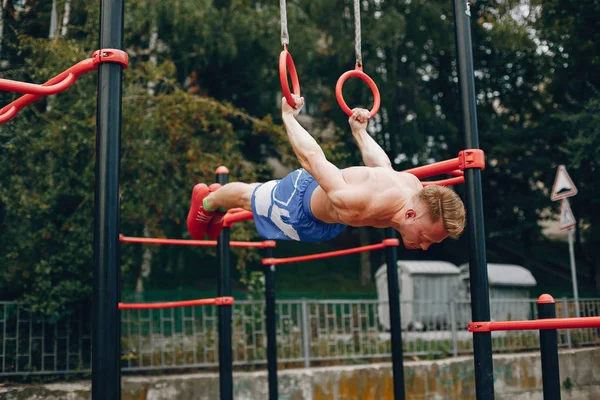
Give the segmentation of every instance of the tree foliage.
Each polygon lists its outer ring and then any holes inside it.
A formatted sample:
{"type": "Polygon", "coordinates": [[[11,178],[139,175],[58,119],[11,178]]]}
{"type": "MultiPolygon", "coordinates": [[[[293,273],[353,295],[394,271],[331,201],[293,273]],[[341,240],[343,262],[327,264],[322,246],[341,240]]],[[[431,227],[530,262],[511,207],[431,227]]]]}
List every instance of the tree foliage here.
{"type": "MultiPolygon", "coordinates": [[[[273,157],[292,167],[296,165],[278,118],[280,97],[277,63],[281,49],[278,5],[253,1],[144,0],[125,4],[125,44],[131,62],[124,75],[121,171],[121,231],[128,235],[187,237],[185,220],[191,187],[198,182],[212,182],[217,165],[228,165],[233,180],[262,181],[272,176],[269,160],[273,157]]],[[[526,10],[519,1],[502,2],[482,1],[472,4],[472,27],[479,133],[488,163],[483,175],[484,207],[489,244],[508,239],[522,248],[524,264],[535,255],[528,253],[532,243],[542,240],[539,221],[552,206],[547,196],[557,164],[566,163],[581,192],[572,204],[584,227],[582,247],[587,261],[600,272],[599,258],[593,251],[598,241],[597,199],[598,111],[598,5],[592,2],[532,2],[526,10]]],[[[96,86],[95,73],[82,76],[67,92],[41,100],[21,112],[13,121],[0,126],[0,291],[5,299],[23,299],[35,311],[57,318],[91,296],[96,86]]],[[[381,111],[371,124],[373,134],[399,170],[454,157],[463,146],[451,3],[444,1],[368,1],[361,1],[362,55],[365,70],[378,84],[382,99],[381,111]]],[[[319,2],[301,0],[287,3],[290,49],[298,71],[312,132],[317,132],[328,157],[341,167],[361,163],[347,125],[347,117],[338,107],[334,91],[337,78],[355,64],[353,1],[319,2]]],[[[30,1],[20,9],[11,0],[3,11],[2,77],[41,83],[89,55],[97,48],[99,3],[76,0],[72,2],[68,37],[49,40],[50,3],[30,1]]],[[[214,275],[215,261],[212,250],[152,248],[153,272],[146,288],[164,288],[182,284],[193,285],[214,275]]],[[[121,246],[123,288],[131,288],[140,272],[142,250],[135,246],[121,246]]],[[[356,79],[347,81],[343,95],[350,106],[371,107],[371,96],[365,84],[356,79]]],[[[457,263],[466,261],[466,242],[460,241],[457,247],[446,243],[433,250],[435,255],[457,263]]],[[[256,237],[250,226],[235,230],[238,239],[256,237]]],[[[254,254],[242,251],[236,259],[242,267],[254,254]]],[[[16,97],[3,92],[0,99],[4,105],[16,97]]]]}

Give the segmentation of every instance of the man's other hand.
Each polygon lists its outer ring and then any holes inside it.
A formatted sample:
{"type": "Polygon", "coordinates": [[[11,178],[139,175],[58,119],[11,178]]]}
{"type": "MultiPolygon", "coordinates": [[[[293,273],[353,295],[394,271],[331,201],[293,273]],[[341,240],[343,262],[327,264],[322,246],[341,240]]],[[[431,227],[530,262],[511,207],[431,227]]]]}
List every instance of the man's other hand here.
{"type": "Polygon", "coordinates": [[[282,98],[282,114],[291,114],[295,116],[298,115],[304,104],[304,98],[296,95],[292,94],[293,99],[296,104],[295,108],[288,104],[288,103],[285,97],[282,98]]]}
{"type": "Polygon", "coordinates": [[[353,132],[358,131],[362,129],[366,129],[368,123],[369,115],[369,111],[365,109],[359,108],[352,109],[353,113],[349,118],[349,124],[353,132]]]}

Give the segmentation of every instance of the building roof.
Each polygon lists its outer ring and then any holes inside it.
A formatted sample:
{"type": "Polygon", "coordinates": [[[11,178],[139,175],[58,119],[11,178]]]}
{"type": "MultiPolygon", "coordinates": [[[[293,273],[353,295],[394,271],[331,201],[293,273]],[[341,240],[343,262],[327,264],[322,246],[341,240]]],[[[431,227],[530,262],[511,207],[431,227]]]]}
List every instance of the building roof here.
{"type": "MultiPolygon", "coordinates": [[[[531,272],[522,266],[510,264],[504,264],[488,263],[488,282],[490,285],[505,286],[527,286],[525,287],[535,286],[537,282],[531,272]]],[[[469,279],[469,264],[462,264],[460,268],[463,279],[469,279]]]]}
{"type": "MultiPolygon", "coordinates": [[[[451,263],[443,261],[413,261],[399,260],[397,263],[399,270],[404,273],[412,274],[443,275],[456,275],[460,274],[460,269],[455,265],[451,263]]],[[[384,264],[376,271],[376,277],[386,273],[386,264],[384,264]]]]}

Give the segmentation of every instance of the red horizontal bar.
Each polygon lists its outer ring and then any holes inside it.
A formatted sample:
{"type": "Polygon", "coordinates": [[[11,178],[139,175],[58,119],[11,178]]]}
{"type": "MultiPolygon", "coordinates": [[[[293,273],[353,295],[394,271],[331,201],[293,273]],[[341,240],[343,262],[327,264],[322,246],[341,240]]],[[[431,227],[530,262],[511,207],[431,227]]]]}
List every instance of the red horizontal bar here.
{"type": "Polygon", "coordinates": [[[253,213],[249,211],[237,209],[232,209],[234,210],[229,210],[225,216],[223,223],[223,227],[231,227],[234,223],[253,219],[253,213]]]}
{"type": "Polygon", "coordinates": [[[399,239],[385,239],[382,243],[354,248],[309,255],[284,258],[266,258],[262,260],[262,265],[276,265],[315,260],[359,253],[369,251],[382,249],[391,246],[399,246],[399,239]]]}
{"type": "Polygon", "coordinates": [[[234,297],[218,297],[214,298],[171,302],[149,303],[118,303],[118,309],[159,309],[183,307],[193,306],[216,305],[218,306],[223,305],[230,305],[234,304],[234,297]]]}
{"type": "MultiPolygon", "coordinates": [[[[171,245],[190,246],[213,247],[217,246],[217,240],[195,240],[179,239],[157,238],[127,237],[122,235],[120,237],[120,242],[127,243],[153,244],[156,245],[171,245]]],[[[232,241],[229,243],[231,247],[242,248],[269,248],[276,247],[276,242],[268,240],[260,242],[236,241],[232,241]]]]}
{"type": "Polygon", "coordinates": [[[485,332],[498,331],[521,330],[536,330],[559,329],[595,328],[600,327],[600,317],[582,317],[578,318],[555,318],[521,321],[503,321],[481,322],[470,322],[468,325],[469,332],[485,332]]]}
{"type": "Polygon", "coordinates": [[[437,175],[446,174],[453,172],[459,168],[459,158],[456,158],[448,160],[434,163],[402,171],[404,172],[414,174],[419,179],[425,178],[432,177],[437,175]]]}
{"type": "Polygon", "coordinates": [[[464,176],[460,176],[458,177],[448,178],[443,180],[433,181],[422,181],[423,186],[433,185],[444,186],[451,186],[456,184],[460,184],[464,183],[464,176]]]}

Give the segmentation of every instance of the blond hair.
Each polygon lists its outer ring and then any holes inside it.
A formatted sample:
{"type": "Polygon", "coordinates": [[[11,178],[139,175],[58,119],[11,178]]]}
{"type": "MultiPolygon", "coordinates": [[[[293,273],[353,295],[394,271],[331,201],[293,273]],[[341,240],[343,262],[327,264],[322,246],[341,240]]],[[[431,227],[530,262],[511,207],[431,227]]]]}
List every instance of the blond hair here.
{"type": "Polygon", "coordinates": [[[458,195],[452,190],[443,186],[429,185],[420,190],[417,196],[427,207],[430,217],[433,222],[437,221],[442,217],[444,226],[451,239],[456,239],[464,232],[466,215],[464,204],[458,195]]]}

